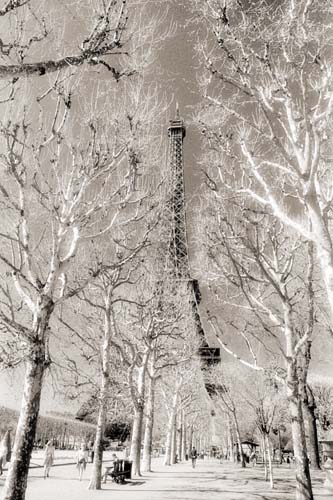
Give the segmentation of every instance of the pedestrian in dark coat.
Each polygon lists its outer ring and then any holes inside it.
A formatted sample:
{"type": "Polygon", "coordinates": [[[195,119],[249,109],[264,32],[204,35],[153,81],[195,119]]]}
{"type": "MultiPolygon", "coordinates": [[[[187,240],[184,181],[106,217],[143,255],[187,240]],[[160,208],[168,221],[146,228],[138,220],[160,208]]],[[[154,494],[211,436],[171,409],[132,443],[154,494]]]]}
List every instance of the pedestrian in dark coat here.
{"type": "Polygon", "coordinates": [[[192,468],[195,468],[196,464],[197,456],[198,456],[196,448],[195,449],[194,445],[190,453],[190,457],[192,462],[192,468]]]}

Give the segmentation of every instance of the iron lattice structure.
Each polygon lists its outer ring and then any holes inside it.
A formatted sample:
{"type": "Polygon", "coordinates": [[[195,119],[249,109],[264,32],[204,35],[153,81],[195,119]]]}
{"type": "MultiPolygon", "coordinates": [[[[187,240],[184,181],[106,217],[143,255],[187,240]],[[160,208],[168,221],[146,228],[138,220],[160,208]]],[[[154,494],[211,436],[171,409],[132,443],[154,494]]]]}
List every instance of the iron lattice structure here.
{"type": "Polygon", "coordinates": [[[185,192],[184,187],[183,143],[186,133],[186,131],[183,120],[179,117],[179,112],[177,112],[177,116],[175,120],[171,120],[168,128],[169,146],[169,163],[171,187],[170,198],[167,203],[167,208],[169,212],[170,230],[170,235],[167,259],[170,273],[177,279],[184,280],[190,280],[186,228],[185,192]]]}
{"type": "Polygon", "coordinates": [[[169,197],[167,203],[168,220],[170,225],[168,248],[166,259],[167,265],[167,271],[172,280],[186,282],[192,305],[192,310],[197,332],[201,342],[200,355],[202,360],[206,365],[220,361],[220,352],[219,348],[210,348],[205,338],[199,311],[199,305],[201,300],[201,296],[198,281],[191,279],[189,260],[186,218],[184,170],[183,147],[183,142],[186,135],[186,130],[184,122],[177,109],[176,119],[170,120],[168,129],[169,147],[169,152],[168,156],[170,176],[170,188],[169,197]]]}

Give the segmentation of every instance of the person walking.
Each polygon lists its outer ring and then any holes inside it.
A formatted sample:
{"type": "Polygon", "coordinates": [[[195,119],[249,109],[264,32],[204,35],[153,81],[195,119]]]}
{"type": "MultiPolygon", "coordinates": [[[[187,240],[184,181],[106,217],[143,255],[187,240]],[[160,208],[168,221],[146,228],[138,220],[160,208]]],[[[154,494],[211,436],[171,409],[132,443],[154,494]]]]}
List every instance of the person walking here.
{"type": "Polygon", "coordinates": [[[55,448],[53,444],[53,440],[52,439],[47,442],[44,452],[44,464],[43,462],[44,468],[44,479],[46,479],[46,477],[49,477],[49,473],[52,466],[54,462],[55,450],[55,448]]]}
{"type": "Polygon", "coordinates": [[[192,468],[195,468],[196,464],[197,456],[198,456],[196,448],[195,449],[194,445],[190,453],[190,457],[192,462],[192,468]]]}
{"type": "Polygon", "coordinates": [[[77,456],[77,464],[76,466],[78,470],[79,474],[79,480],[81,481],[83,473],[83,472],[86,468],[86,466],[88,462],[88,450],[85,445],[86,444],[82,443],[81,447],[78,451],[77,456]]]}

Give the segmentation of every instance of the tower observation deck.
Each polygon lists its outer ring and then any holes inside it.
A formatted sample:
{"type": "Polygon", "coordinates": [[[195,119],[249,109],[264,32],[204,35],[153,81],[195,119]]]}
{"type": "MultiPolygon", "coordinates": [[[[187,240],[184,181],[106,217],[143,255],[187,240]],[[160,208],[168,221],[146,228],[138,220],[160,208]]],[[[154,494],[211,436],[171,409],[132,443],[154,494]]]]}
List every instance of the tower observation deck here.
{"type": "Polygon", "coordinates": [[[183,142],[186,135],[186,130],[184,122],[180,116],[178,106],[177,108],[176,117],[169,122],[168,132],[169,144],[168,157],[171,179],[171,191],[167,206],[168,214],[171,225],[171,231],[168,249],[168,263],[169,271],[173,276],[177,280],[187,281],[189,290],[195,324],[198,335],[201,340],[201,346],[199,350],[200,358],[205,366],[220,362],[220,349],[217,347],[210,347],[207,342],[201,320],[199,306],[201,299],[201,294],[198,281],[191,278],[189,259],[187,231],[186,216],[184,170],[183,147],[183,142]]]}

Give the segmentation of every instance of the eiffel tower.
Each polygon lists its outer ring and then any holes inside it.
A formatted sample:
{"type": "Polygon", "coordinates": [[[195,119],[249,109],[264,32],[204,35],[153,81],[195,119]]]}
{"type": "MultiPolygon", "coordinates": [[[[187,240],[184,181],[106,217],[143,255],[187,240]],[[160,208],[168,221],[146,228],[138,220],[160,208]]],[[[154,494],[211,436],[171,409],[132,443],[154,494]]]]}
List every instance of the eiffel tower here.
{"type": "Polygon", "coordinates": [[[170,176],[171,190],[167,205],[168,217],[171,227],[167,258],[169,274],[172,274],[173,279],[187,282],[187,287],[189,291],[195,325],[201,344],[199,352],[203,367],[220,362],[220,349],[215,347],[210,347],[207,342],[201,320],[200,315],[199,306],[201,299],[201,294],[197,280],[191,278],[189,261],[186,216],[183,149],[183,142],[186,135],[186,130],[184,122],[180,115],[178,105],[175,119],[170,120],[168,130],[169,147],[168,148],[168,156],[170,176]]]}

